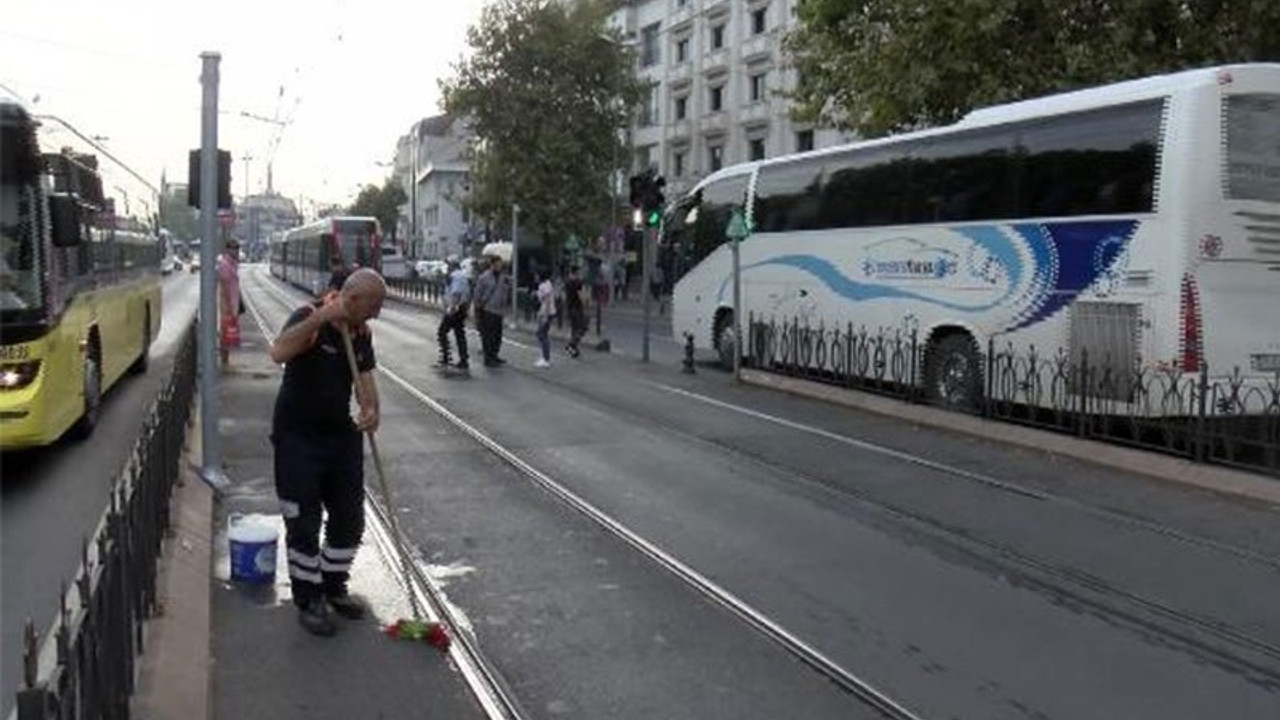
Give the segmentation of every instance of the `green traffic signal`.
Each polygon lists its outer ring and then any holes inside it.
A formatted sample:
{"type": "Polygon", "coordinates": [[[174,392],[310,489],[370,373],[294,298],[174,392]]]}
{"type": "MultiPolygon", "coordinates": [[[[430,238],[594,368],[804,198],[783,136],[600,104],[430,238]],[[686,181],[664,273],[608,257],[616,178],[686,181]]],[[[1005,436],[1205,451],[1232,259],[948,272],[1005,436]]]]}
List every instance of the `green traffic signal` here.
{"type": "Polygon", "coordinates": [[[650,210],[646,215],[645,222],[648,227],[656,227],[660,224],[661,218],[661,212],[658,210],[650,210]]]}

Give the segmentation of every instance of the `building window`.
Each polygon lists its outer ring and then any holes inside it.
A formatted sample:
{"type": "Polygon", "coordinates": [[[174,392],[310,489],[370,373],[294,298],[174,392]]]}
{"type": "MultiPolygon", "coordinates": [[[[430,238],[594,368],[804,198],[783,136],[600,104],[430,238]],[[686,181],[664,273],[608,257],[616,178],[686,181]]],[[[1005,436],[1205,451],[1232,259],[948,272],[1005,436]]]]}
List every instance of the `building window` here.
{"type": "Polygon", "coordinates": [[[652,164],[652,152],[653,146],[645,146],[636,149],[636,170],[643,171],[649,168],[652,164]]]}
{"type": "Polygon", "coordinates": [[[767,73],[761,72],[750,76],[750,100],[752,103],[761,102],[765,97],[765,90],[767,73]]]}
{"type": "Polygon", "coordinates": [[[723,146],[717,146],[711,146],[708,148],[709,156],[709,167],[711,172],[717,171],[723,167],[723,146]]]}
{"type": "Polygon", "coordinates": [[[658,124],[658,84],[650,84],[645,92],[640,109],[639,125],[647,127],[658,124]]]}
{"type": "Polygon", "coordinates": [[[762,138],[756,138],[748,141],[749,155],[749,160],[763,160],[765,157],[765,140],[762,138]]]}
{"type": "Polygon", "coordinates": [[[804,130],[796,132],[796,150],[799,152],[809,151],[814,149],[814,130],[804,130]]]}
{"type": "Polygon", "coordinates": [[[726,24],[721,24],[716,26],[711,29],[711,45],[712,49],[721,49],[724,45],[726,24]]]}
{"type": "Polygon", "coordinates": [[[686,153],[683,151],[676,151],[673,155],[673,175],[676,177],[683,177],[685,168],[685,161],[686,153]]]}
{"type": "Polygon", "coordinates": [[[687,115],[688,98],[687,94],[682,96],[676,97],[674,101],[674,114],[677,121],[686,119],[687,115]]]}
{"type": "Polygon", "coordinates": [[[682,38],[676,42],[676,63],[683,63],[689,60],[689,38],[682,38]]]}
{"type": "Polygon", "coordinates": [[[641,29],[641,63],[642,67],[648,67],[656,64],[660,61],[659,40],[659,23],[654,23],[641,29]]]}
{"type": "Polygon", "coordinates": [[[720,85],[710,88],[709,94],[709,103],[710,111],[715,112],[720,112],[723,108],[723,102],[724,86],[720,85]]]}
{"type": "Polygon", "coordinates": [[[752,31],[753,35],[758,35],[766,32],[766,18],[767,6],[756,9],[751,13],[752,31]]]}

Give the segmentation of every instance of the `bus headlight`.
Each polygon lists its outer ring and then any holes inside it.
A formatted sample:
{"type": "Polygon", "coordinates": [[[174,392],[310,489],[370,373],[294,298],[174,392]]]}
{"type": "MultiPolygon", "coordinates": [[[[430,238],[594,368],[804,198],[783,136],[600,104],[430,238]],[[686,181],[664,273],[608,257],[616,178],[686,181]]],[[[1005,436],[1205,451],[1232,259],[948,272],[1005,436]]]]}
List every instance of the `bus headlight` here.
{"type": "Polygon", "coordinates": [[[0,366],[0,390],[11,390],[23,388],[31,383],[38,374],[40,366],[40,360],[28,361],[30,362],[4,364],[0,366]]]}

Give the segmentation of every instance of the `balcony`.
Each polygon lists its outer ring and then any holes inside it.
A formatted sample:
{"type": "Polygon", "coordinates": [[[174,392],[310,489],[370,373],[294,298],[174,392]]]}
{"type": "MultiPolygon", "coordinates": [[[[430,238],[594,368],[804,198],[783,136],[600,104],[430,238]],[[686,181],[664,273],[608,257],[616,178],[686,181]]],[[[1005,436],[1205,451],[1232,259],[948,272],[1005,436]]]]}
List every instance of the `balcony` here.
{"type": "Polygon", "coordinates": [[[777,35],[773,32],[767,32],[760,35],[750,36],[740,44],[740,57],[746,62],[755,62],[765,58],[772,57],[773,51],[777,43],[777,35]]]}

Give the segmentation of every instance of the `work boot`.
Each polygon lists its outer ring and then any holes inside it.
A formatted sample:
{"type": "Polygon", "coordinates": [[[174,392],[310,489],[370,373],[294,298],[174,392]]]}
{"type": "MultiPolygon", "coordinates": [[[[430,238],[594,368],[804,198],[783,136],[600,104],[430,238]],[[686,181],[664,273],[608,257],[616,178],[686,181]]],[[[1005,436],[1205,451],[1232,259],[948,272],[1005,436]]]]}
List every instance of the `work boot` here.
{"type": "Polygon", "coordinates": [[[328,603],[337,614],[349,620],[361,620],[367,615],[369,609],[366,603],[362,600],[345,592],[327,596],[328,603]]]}
{"type": "Polygon", "coordinates": [[[306,602],[299,606],[299,623],[311,634],[322,637],[330,637],[336,634],[337,627],[331,616],[328,604],[322,599],[319,598],[306,602]]]}

